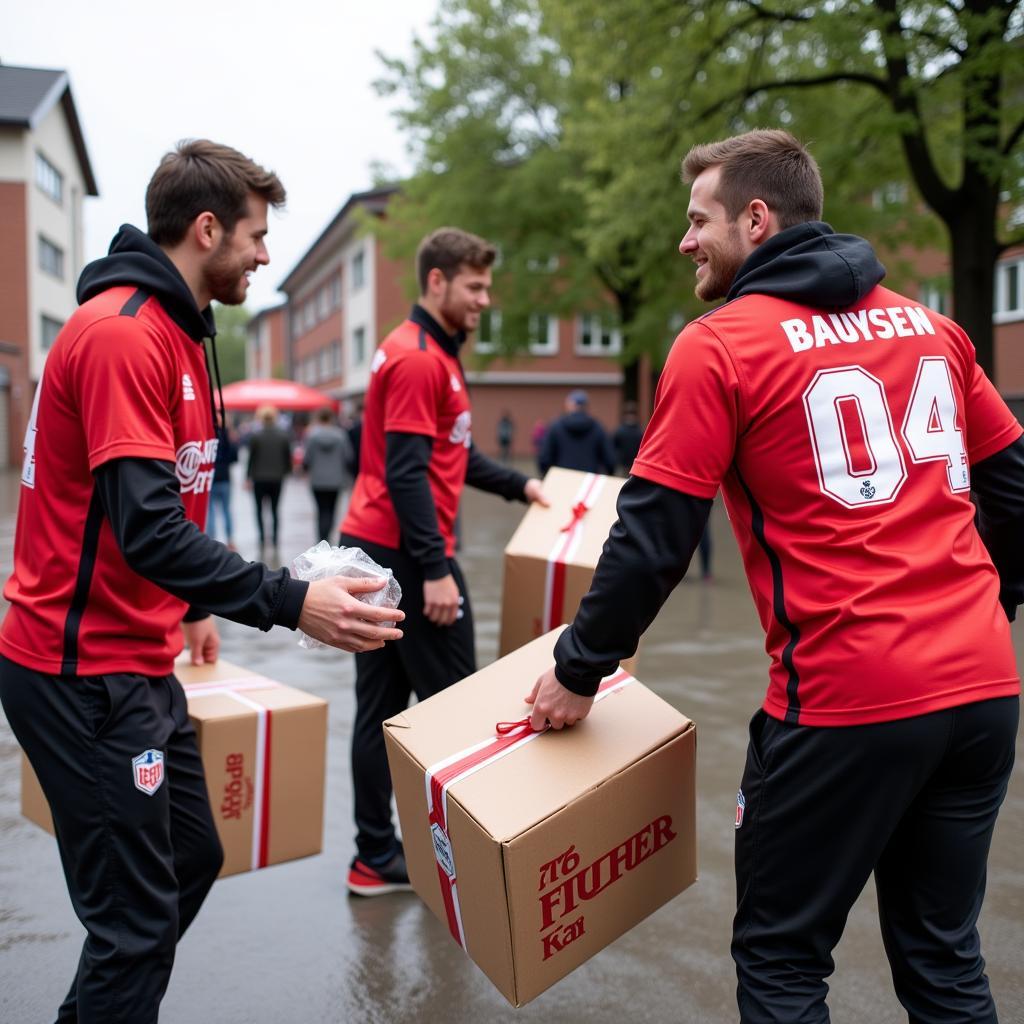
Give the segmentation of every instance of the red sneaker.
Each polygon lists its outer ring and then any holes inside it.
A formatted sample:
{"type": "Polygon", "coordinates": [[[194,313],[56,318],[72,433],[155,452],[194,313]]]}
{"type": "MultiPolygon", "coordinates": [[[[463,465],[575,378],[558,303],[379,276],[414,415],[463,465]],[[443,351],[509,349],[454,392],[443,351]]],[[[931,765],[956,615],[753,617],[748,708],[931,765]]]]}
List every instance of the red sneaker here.
{"type": "Polygon", "coordinates": [[[398,851],[387,863],[378,867],[372,867],[357,857],[353,861],[348,872],[347,885],[350,894],[369,897],[404,891],[411,891],[412,887],[409,881],[403,853],[398,851]]]}

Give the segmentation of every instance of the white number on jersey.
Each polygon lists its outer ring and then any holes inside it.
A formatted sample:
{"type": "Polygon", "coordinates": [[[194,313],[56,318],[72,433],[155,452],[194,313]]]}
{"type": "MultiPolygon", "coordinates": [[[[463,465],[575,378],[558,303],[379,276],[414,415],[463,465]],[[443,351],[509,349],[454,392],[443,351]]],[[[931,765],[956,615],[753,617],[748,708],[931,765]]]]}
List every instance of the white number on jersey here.
{"type": "MultiPolygon", "coordinates": [[[[821,492],[848,508],[892,502],[906,480],[906,466],[893,424],[889,403],[883,383],[858,365],[819,371],[803,394],[803,399],[821,492]]],[[[969,467],[962,431],[956,427],[958,411],[947,360],[943,357],[921,357],[902,429],[903,439],[913,462],[945,461],[950,488],[956,492],[970,489],[969,467]]]]}

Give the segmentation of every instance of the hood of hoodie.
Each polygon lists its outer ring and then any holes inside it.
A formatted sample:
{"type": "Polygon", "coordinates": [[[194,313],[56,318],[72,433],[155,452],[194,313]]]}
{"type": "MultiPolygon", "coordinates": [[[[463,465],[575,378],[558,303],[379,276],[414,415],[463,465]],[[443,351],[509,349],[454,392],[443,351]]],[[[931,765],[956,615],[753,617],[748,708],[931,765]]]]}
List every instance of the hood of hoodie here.
{"type": "Polygon", "coordinates": [[[575,410],[564,415],[562,421],[567,431],[573,436],[578,438],[586,435],[597,426],[597,421],[588,413],[582,410],[575,410]]]}
{"type": "Polygon", "coordinates": [[[854,235],[838,234],[825,222],[811,221],[783,230],[758,247],[740,267],[726,298],[730,301],[750,294],[762,294],[821,309],[844,309],[857,303],[885,277],[885,270],[868,242],[854,235]]]}
{"type": "Polygon", "coordinates": [[[210,306],[200,311],[190,290],[177,268],[164,251],[143,232],[131,225],[123,225],[111,243],[107,256],[94,261],[83,269],[77,285],[77,300],[81,304],[108,289],[119,286],[135,286],[155,296],[167,313],[182,330],[197,343],[217,333],[210,306]]]}
{"type": "Polygon", "coordinates": [[[333,425],[318,425],[310,429],[309,436],[310,442],[315,438],[318,444],[328,451],[341,447],[345,440],[341,428],[333,425]]]}

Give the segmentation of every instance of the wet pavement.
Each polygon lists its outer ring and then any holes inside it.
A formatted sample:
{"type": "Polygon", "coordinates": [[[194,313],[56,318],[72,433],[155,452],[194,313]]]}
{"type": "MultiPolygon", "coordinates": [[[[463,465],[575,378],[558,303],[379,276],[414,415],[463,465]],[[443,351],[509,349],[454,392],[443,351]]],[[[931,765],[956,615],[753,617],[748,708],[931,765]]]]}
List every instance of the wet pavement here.
{"type": "MultiPolygon", "coordinates": [[[[321,855],[218,881],[181,946],[160,1019],[165,1024],[264,1024],[521,1021],[526,1022],[728,1022],[736,1019],[729,939],[734,894],[732,868],[735,796],[744,756],[747,722],[764,694],[767,659],[742,569],[720,504],[716,504],[714,581],[706,584],[691,577],[679,587],[644,641],[638,677],[698,724],[699,880],[694,886],[526,1007],[513,1011],[413,894],[362,900],[347,897],[343,878],[353,850],[348,748],[353,711],[353,658],[338,651],[301,651],[292,633],[278,628],[267,634],[224,622],[222,657],[324,697],[330,704],[324,851],[321,855]]],[[[0,1023],[33,1024],[50,1021],[73,975],[83,934],[69,903],[53,838],[19,816],[19,750],[0,712],[0,1023]]],[[[1024,741],[1019,740],[1017,766],[995,836],[981,930],[991,983],[1004,1024],[1024,1024],[1024,741]]],[[[892,992],[869,885],[853,910],[836,958],[830,1001],[833,1024],[893,1024],[906,1020],[892,992]]],[[[460,558],[472,591],[480,665],[496,657],[502,550],[522,514],[522,507],[468,491],[463,510],[464,545],[460,558]]],[[[282,503],[282,554],[289,559],[314,541],[314,509],[304,482],[288,481],[282,503]]],[[[9,574],[18,475],[0,475],[0,573],[9,574]]],[[[236,540],[245,557],[257,555],[251,495],[235,487],[236,540]]],[[[1014,627],[1019,663],[1024,666],[1024,625],[1014,627]]]]}

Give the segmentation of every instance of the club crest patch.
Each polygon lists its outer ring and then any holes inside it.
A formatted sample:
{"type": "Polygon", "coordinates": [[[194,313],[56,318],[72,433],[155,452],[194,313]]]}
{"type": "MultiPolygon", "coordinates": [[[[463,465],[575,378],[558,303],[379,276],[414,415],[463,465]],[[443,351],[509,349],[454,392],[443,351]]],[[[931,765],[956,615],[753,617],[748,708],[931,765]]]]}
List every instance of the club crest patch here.
{"type": "Polygon", "coordinates": [[[738,829],[742,827],[745,809],[745,798],[741,788],[737,794],[737,801],[735,819],[735,828],[738,829]]]}
{"type": "Polygon", "coordinates": [[[151,796],[157,791],[164,781],[164,752],[154,749],[149,749],[132,759],[134,783],[137,789],[151,796]]]}

